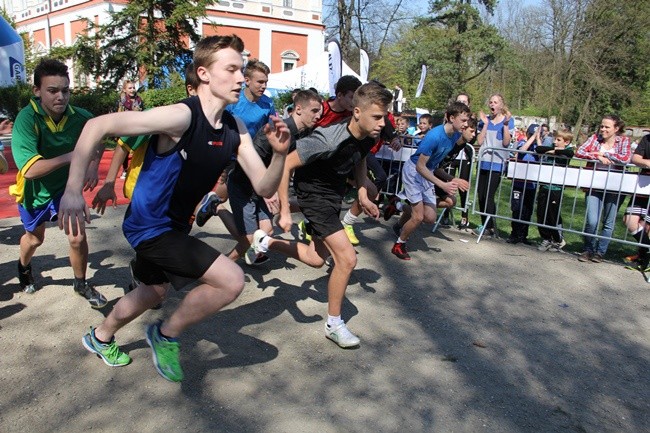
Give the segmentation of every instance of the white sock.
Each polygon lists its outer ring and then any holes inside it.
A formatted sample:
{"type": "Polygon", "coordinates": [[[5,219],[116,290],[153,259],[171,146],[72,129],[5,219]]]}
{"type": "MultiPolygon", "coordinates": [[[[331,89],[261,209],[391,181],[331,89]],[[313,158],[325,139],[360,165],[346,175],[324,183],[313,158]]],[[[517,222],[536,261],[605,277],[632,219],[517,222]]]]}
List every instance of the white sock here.
{"type": "Polygon", "coordinates": [[[259,243],[259,250],[264,253],[268,252],[270,238],[271,237],[267,235],[262,238],[259,243]]]}
{"type": "Polygon", "coordinates": [[[357,221],[358,217],[351,213],[351,210],[348,210],[344,217],[342,222],[347,225],[352,225],[357,221]]]}
{"type": "Polygon", "coordinates": [[[336,316],[334,316],[328,315],[327,324],[331,327],[335,327],[343,323],[345,322],[342,320],[340,315],[336,316]]]}
{"type": "Polygon", "coordinates": [[[398,236],[397,243],[406,243],[406,241],[402,240],[400,236],[399,238],[398,236]]]}

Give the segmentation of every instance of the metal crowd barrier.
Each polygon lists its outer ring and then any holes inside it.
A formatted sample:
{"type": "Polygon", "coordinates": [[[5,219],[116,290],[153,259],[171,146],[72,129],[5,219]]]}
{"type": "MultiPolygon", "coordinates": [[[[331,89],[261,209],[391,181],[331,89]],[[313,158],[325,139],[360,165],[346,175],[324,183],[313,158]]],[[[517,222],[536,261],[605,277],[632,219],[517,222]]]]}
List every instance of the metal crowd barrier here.
{"type": "MultiPolygon", "coordinates": [[[[511,157],[504,172],[491,172],[487,182],[498,181],[494,176],[499,176],[500,183],[495,194],[496,210],[493,214],[480,209],[478,198],[479,185],[478,178],[475,186],[472,213],[486,217],[485,226],[491,218],[514,222],[602,239],[638,246],[641,245],[626,228],[622,237],[616,237],[614,228],[611,238],[585,232],[587,210],[585,200],[585,192],[604,193],[614,194],[618,203],[614,227],[623,222],[620,216],[620,208],[627,205],[630,198],[650,196],[650,176],[639,174],[640,169],[633,165],[606,165],[573,157],[567,167],[558,164],[558,159],[545,157],[537,153],[510,149],[511,157]],[[559,207],[559,213],[563,220],[562,225],[549,225],[536,221],[537,204],[535,200],[531,220],[522,219],[522,209],[514,216],[510,205],[514,187],[514,181],[533,182],[537,185],[532,189],[523,188],[521,199],[525,199],[525,194],[537,194],[540,184],[551,184],[564,188],[559,207]],[[520,154],[536,155],[539,161],[521,161],[516,157],[520,154]],[[567,197],[566,191],[580,189],[584,192],[575,191],[573,198],[567,197]],[[580,200],[584,204],[584,213],[578,209],[580,200]],[[507,204],[505,207],[503,196],[507,204]]],[[[595,233],[602,231],[604,205],[601,207],[595,233]]],[[[495,148],[481,150],[479,161],[489,152],[495,148]]],[[[544,215],[548,215],[549,201],[544,210],[544,215]]],[[[483,232],[481,232],[476,243],[480,242],[483,232]]]]}
{"type": "MultiPolygon", "coordinates": [[[[400,150],[396,151],[392,150],[389,145],[384,144],[375,155],[382,165],[387,174],[387,183],[381,193],[389,195],[397,195],[400,191],[402,187],[401,178],[401,173],[404,163],[414,154],[421,139],[415,136],[405,135],[400,135],[399,138],[402,142],[402,146],[400,150]]],[[[468,177],[466,180],[471,183],[475,162],[475,150],[473,146],[467,144],[464,150],[459,153],[456,159],[459,171],[463,164],[469,164],[468,177]]],[[[469,191],[468,189],[464,206],[457,205],[453,209],[462,212],[468,212],[472,205],[471,194],[471,185],[469,191]]],[[[439,212],[437,220],[433,227],[432,232],[436,231],[445,214],[448,209],[443,209],[439,212]]],[[[458,199],[456,203],[461,203],[458,199]]]]}
{"type": "Polygon", "coordinates": [[[392,150],[388,144],[384,144],[375,155],[382,165],[387,175],[387,182],[385,188],[380,192],[389,195],[396,195],[401,189],[401,173],[402,167],[407,160],[414,154],[421,139],[417,137],[408,135],[401,135],[397,138],[402,141],[402,148],[398,151],[392,150]]]}

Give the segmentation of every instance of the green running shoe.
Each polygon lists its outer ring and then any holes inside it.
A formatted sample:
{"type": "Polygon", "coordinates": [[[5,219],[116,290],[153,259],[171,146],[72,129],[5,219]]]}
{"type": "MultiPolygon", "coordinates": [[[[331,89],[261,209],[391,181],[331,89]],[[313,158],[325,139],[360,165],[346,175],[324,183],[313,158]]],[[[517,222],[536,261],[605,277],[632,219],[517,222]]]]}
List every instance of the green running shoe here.
{"type": "Polygon", "coordinates": [[[183,380],[183,372],[180,365],[179,356],[180,345],[176,339],[168,339],[162,336],[160,332],[160,326],[162,321],[149,325],[146,329],[146,340],[152,350],[152,354],[155,368],[162,377],[172,382],[179,382],[183,380]]]}
{"type": "Polygon", "coordinates": [[[310,243],[312,239],[311,228],[311,224],[305,220],[301,220],[298,224],[299,238],[300,240],[304,240],[308,245],[310,243]]]}
{"type": "Polygon", "coordinates": [[[102,359],[105,364],[111,367],[119,367],[128,365],[131,361],[131,358],[125,353],[121,351],[113,338],[110,343],[106,344],[98,341],[95,336],[93,327],[90,327],[90,331],[82,337],[82,343],[88,351],[95,354],[102,359]]]}

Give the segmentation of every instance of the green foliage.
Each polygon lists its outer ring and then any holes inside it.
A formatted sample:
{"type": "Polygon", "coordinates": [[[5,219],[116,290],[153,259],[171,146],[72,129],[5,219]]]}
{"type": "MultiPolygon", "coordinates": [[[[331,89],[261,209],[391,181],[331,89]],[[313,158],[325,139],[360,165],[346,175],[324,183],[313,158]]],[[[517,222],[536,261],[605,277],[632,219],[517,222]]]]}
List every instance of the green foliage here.
{"type": "Polygon", "coordinates": [[[186,98],[186,91],[184,86],[176,85],[161,89],[148,89],[140,93],[142,99],[146,108],[150,108],[173,104],[185,98],[186,98]]]}
{"type": "Polygon", "coordinates": [[[19,111],[29,103],[29,100],[32,95],[32,86],[24,83],[19,83],[13,86],[0,87],[0,110],[3,116],[6,116],[10,119],[15,119],[19,111]]]}
{"type": "Polygon", "coordinates": [[[282,113],[285,108],[293,102],[291,98],[291,91],[288,90],[279,94],[273,98],[273,103],[277,113],[282,113]]]}
{"type": "Polygon", "coordinates": [[[70,104],[76,106],[86,109],[96,116],[116,111],[119,94],[117,91],[113,90],[81,88],[79,89],[74,89],[71,95],[70,104]]]}
{"type": "Polygon", "coordinates": [[[650,126],[650,82],[649,80],[643,92],[635,97],[633,96],[631,105],[623,110],[622,109],[621,115],[626,124],[633,125],[639,125],[650,126]]]}
{"type": "MultiPolygon", "coordinates": [[[[467,91],[471,84],[504,55],[506,43],[495,27],[484,23],[478,10],[468,1],[445,1],[430,1],[432,15],[417,20],[415,25],[405,30],[397,42],[386,46],[379,57],[373,64],[373,72],[386,84],[390,86],[398,84],[402,87],[411,107],[436,108],[444,107],[453,96],[461,91],[467,91]],[[427,65],[427,76],[422,96],[416,100],[411,99],[415,93],[419,79],[422,64],[427,65]]],[[[481,2],[490,13],[497,2],[492,1],[481,2]]]]}

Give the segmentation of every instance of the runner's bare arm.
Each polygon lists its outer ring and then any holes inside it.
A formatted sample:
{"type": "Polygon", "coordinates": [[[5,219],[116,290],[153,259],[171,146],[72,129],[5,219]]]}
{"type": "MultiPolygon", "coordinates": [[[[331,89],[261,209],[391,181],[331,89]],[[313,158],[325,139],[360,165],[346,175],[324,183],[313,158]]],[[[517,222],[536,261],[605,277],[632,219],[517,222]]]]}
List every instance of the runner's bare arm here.
{"type": "Polygon", "coordinates": [[[303,165],[295,150],[287,155],[285,163],[282,178],[278,190],[278,196],[280,204],[280,217],[278,221],[278,226],[282,228],[285,232],[289,231],[292,223],[289,196],[289,186],[291,178],[295,169],[303,165]]]}
{"type": "Polygon", "coordinates": [[[290,137],[289,130],[285,123],[277,116],[271,116],[270,120],[273,124],[273,128],[268,124],[265,125],[263,130],[273,150],[273,156],[269,167],[265,167],[259,156],[255,150],[249,134],[247,132],[240,135],[242,141],[239,146],[237,159],[242,168],[250,180],[255,192],[261,196],[269,198],[274,195],[278,188],[283,172],[286,155],[289,145],[290,137]]]}
{"type": "Polygon", "coordinates": [[[364,156],[355,166],[354,171],[359,203],[364,213],[376,219],[379,217],[379,211],[377,206],[373,201],[368,198],[367,184],[371,183],[371,182],[367,175],[367,166],[366,159],[364,156]]]}
{"type": "Polygon", "coordinates": [[[115,148],[109,169],[103,184],[94,197],[91,204],[93,209],[100,214],[104,214],[106,206],[109,201],[113,201],[113,207],[117,207],[117,196],[115,190],[115,183],[119,169],[122,165],[123,162],[128,155],[128,153],[120,144],[115,148]]]}
{"type": "MultiPolygon", "coordinates": [[[[153,134],[159,134],[168,136],[171,143],[178,141],[190,124],[191,118],[190,108],[183,104],[176,104],[171,106],[159,107],[145,112],[123,112],[113,113],[97,117],[87,122],[79,138],[72,157],[69,177],[59,210],[59,227],[69,234],[85,233],[85,222],[90,222],[89,210],[82,196],[82,191],[87,168],[90,161],[104,145],[104,138],[111,136],[133,136],[153,134]]],[[[161,153],[169,149],[156,149],[161,153]]]]}

